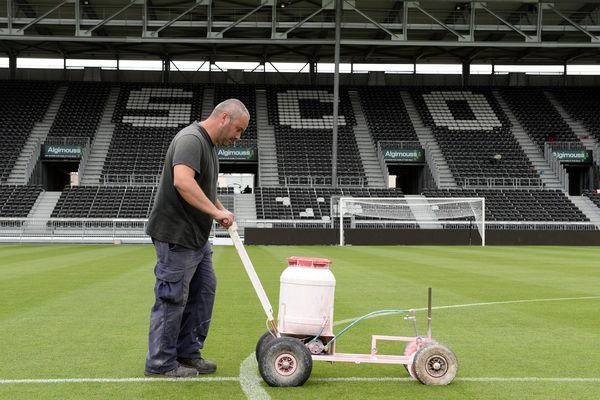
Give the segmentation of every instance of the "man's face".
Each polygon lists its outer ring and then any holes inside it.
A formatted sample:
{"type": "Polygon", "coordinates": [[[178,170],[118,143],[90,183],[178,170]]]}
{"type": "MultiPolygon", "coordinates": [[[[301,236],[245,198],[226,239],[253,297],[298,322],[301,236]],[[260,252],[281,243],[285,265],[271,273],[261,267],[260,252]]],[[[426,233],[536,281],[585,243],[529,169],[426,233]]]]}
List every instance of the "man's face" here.
{"type": "Polygon", "coordinates": [[[224,123],[221,128],[220,135],[220,139],[218,144],[223,145],[230,145],[239,140],[244,131],[247,129],[249,123],[249,119],[248,115],[244,113],[236,118],[232,118],[228,113],[224,113],[224,123]]]}

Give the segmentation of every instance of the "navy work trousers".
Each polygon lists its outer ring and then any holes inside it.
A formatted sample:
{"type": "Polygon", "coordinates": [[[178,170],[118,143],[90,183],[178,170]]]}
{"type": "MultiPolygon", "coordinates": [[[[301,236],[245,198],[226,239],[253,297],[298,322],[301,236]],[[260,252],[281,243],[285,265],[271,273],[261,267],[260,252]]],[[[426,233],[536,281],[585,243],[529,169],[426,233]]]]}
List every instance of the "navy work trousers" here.
{"type": "Polygon", "coordinates": [[[189,249],[181,246],[153,240],[157,256],[157,263],[154,270],[156,281],[154,290],[155,302],[151,310],[146,371],[154,373],[164,373],[177,367],[177,358],[198,358],[208,332],[212,314],[216,287],[216,278],[212,264],[212,250],[209,241],[201,249],[189,249]]]}

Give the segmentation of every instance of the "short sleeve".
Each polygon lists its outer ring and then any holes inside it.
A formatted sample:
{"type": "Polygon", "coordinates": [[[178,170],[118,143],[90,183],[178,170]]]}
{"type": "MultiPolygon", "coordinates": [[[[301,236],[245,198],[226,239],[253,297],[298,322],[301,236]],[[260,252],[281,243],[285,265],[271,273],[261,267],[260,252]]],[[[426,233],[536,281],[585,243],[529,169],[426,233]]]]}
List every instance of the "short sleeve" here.
{"type": "Polygon", "coordinates": [[[198,173],[201,173],[202,147],[199,138],[191,134],[183,135],[176,140],[174,148],[172,163],[172,167],[179,164],[185,165],[193,169],[198,173]]]}

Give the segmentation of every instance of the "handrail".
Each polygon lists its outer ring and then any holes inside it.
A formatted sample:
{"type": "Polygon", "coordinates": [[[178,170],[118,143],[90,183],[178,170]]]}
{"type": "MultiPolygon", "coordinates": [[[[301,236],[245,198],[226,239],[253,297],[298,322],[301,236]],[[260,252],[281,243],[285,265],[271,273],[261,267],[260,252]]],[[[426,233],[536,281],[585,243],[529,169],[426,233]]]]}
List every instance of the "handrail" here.
{"type": "Polygon", "coordinates": [[[28,183],[32,173],[35,168],[41,153],[41,148],[40,139],[35,139],[33,151],[32,151],[26,164],[26,168],[23,180],[23,184],[25,185],[28,183]]]}
{"type": "Polygon", "coordinates": [[[378,141],[377,144],[377,155],[381,169],[383,174],[384,182],[386,186],[389,181],[389,173],[385,160],[383,153],[381,142],[382,141],[378,141]]]}
{"type": "Polygon", "coordinates": [[[158,186],[160,179],[160,175],[156,174],[103,174],[102,177],[102,181],[104,185],[109,186],[158,186]]]}
{"type": "Polygon", "coordinates": [[[523,178],[515,177],[511,178],[497,177],[459,177],[455,179],[458,185],[463,188],[543,188],[543,182],[541,178],[523,178]]]}
{"type": "MultiPolygon", "coordinates": [[[[332,180],[332,176],[312,175],[301,176],[293,175],[285,175],[285,186],[331,186],[332,180]]],[[[337,176],[337,180],[338,186],[342,186],[365,187],[365,181],[364,177],[356,176],[349,176],[343,175],[341,176],[337,176]]]]}
{"type": "Polygon", "coordinates": [[[563,149],[581,149],[583,146],[581,142],[544,142],[544,157],[546,161],[550,166],[552,170],[557,176],[562,187],[564,191],[569,191],[569,176],[564,166],[553,154],[553,150],[558,148],[563,149]]]}

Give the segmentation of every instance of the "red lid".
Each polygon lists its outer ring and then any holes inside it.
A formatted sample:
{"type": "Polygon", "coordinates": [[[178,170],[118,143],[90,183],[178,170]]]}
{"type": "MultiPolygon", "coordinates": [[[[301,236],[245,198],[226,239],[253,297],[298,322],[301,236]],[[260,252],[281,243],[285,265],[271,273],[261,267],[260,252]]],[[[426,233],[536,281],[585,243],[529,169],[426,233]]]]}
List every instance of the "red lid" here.
{"type": "Polygon", "coordinates": [[[324,267],[326,268],[333,262],[327,259],[321,258],[299,257],[293,256],[288,258],[288,265],[290,266],[311,267],[322,268],[324,267]]]}

